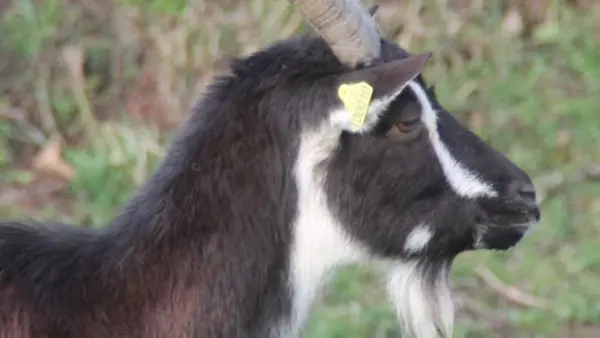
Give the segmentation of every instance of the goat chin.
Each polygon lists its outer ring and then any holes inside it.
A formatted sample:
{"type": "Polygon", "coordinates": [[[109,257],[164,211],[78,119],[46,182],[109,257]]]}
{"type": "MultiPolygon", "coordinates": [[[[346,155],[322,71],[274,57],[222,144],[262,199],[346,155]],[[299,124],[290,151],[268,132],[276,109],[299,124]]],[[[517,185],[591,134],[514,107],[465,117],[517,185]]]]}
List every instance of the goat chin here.
{"type": "Polygon", "coordinates": [[[403,337],[412,338],[452,338],[454,317],[454,307],[451,297],[448,277],[450,262],[438,263],[432,263],[420,261],[411,261],[393,264],[388,273],[387,290],[390,300],[394,307],[403,331],[403,337]]]}

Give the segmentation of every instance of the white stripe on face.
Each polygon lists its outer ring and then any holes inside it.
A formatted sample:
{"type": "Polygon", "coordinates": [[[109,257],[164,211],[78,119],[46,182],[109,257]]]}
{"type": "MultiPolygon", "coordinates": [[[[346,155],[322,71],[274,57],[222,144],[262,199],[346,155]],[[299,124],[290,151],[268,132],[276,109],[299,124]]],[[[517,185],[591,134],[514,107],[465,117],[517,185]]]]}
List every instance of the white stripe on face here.
{"type": "Polygon", "coordinates": [[[478,175],[472,172],[455,159],[441,139],[438,132],[437,123],[437,113],[430,102],[425,90],[417,82],[411,81],[407,85],[414,93],[421,105],[422,109],[422,120],[428,131],[430,140],[448,182],[452,188],[459,196],[467,198],[473,198],[486,196],[494,198],[497,194],[490,184],[479,179],[478,175]]]}

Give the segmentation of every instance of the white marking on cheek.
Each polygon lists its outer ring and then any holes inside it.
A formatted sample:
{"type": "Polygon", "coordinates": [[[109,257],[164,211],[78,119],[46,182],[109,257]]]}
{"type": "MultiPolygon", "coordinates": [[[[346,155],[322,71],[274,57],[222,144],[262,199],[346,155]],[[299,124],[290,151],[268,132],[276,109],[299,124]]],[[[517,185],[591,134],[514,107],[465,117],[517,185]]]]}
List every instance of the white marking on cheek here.
{"type": "Polygon", "coordinates": [[[454,313],[454,308],[447,279],[447,266],[440,267],[435,281],[426,281],[423,268],[428,268],[421,262],[413,261],[394,264],[389,274],[387,289],[388,295],[395,309],[403,331],[403,336],[414,338],[451,338],[453,333],[454,313]]]}
{"type": "Polygon", "coordinates": [[[405,252],[410,253],[416,253],[424,249],[428,244],[433,235],[433,232],[426,225],[420,224],[412,230],[405,240],[404,248],[405,252]]]}
{"type": "Polygon", "coordinates": [[[475,230],[473,247],[476,249],[480,249],[484,248],[485,244],[484,242],[483,244],[483,237],[487,229],[487,227],[483,225],[478,225],[475,230]]]}
{"type": "Polygon", "coordinates": [[[421,104],[422,108],[422,119],[429,133],[430,140],[448,181],[455,192],[462,197],[473,198],[482,196],[495,197],[498,195],[489,183],[481,181],[478,176],[466,168],[458,161],[454,158],[440,138],[437,127],[437,114],[428,98],[424,89],[417,83],[411,81],[407,84],[412,90],[421,104]]]}
{"type": "Polygon", "coordinates": [[[367,251],[351,240],[334,214],[327,206],[327,201],[323,186],[324,172],[317,166],[332,155],[337,146],[340,132],[325,123],[321,128],[302,134],[300,147],[295,168],[295,178],[298,191],[298,210],[296,219],[293,225],[293,239],[291,255],[291,269],[289,279],[292,295],[292,313],[289,323],[283,323],[283,331],[279,330],[275,337],[295,337],[298,333],[306,320],[313,301],[317,297],[322,286],[338,266],[357,262],[368,258],[367,251]]]}

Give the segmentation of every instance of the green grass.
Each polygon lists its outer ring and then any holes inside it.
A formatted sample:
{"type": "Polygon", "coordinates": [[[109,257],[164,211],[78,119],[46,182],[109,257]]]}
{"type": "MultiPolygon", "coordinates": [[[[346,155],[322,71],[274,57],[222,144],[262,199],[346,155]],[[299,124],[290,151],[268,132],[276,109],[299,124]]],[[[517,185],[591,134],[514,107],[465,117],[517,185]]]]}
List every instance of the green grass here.
{"type": "MultiPolygon", "coordinates": [[[[457,33],[444,26],[449,17],[442,1],[427,1],[421,20],[430,30],[425,33],[419,31],[414,23],[404,28],[410,39],[398,34],[398,40],[409,41],[410,51],[434,50],[435,56],[428,66],[427,77],[435,85],[441,102],[487,140],[530,173],[543,191],[549,174],[564,175],[600,161],[600,34],[593,20],[593,7],[577,11],[560,1],[551,1],[545,20],[530,27],[526,37],[507,33],[504,12],[497,3],[490,1],[483,10],[470,9],[457,33]]],[[[544,201],[542,222],[514,249],[506,253],[476,252],[460,255],[452,272],[453,287],[458,305],[456,337],[569,337],[555,333],[567,325],[600,327],[600,237],[600,182],[585,182],[569,186],[544,201]],[[543,309],[515,304],[475,273],[476,266],[484,266],[505,283],[547,301],[549,305],[543,309]]],[[[163,154],[162,148],[172,133],[158,133],[144,126],[134,128],[120,117],[104,123],[91,141],[69,143],[65,157],[77,169],[77,177],[45,203],[43,208],[29,208],[3,204],[0,189],[0,217],[32,216],[37,218],[65,220],[87,226],[105,224],[152,171],[163,154]]],[[[342,271],[325,292],[310,320],[305,337],[320,338],[397,337],[399,330],[377,275],[366,267],[351,267],[342,271]]],[[[27,20],[6,22],[4,27],[29,27],[17,36],[12,50],[33,59],[39,58],[54,33],[60,30],[56,22],[56,1],[48,1],[46,15],[33,15],[25,0],[20,9],[27,20]]],[[[0,114],[0,134],[7,140],[0,149],[1,181],[4,185],[26,190],[33,180],[29,170],[13,165],[20,157],[13,146],[22,124],[2,119],[0,114]]],[[[71,141],[78,131],[70,122],[80,109],[63,83],[57,82],[56,86],[47,90],[59,131],[71,141]]],[[[278,37],[270,36],[234,45],[224,43],[216,48],[224,53],[246,53],[278,37]]],[[[181,14],[181,2],[171,8],[166,1],[154,1],[149,8],[153,16],[181,14]]],[[[253,0],[250,12],[264,17],[289,13],[266,5],[267,1],[253,0]]],[[[174,88],[201,88],[176,82],[182,64],[167,64],[175,70],[170,80],[174,88]]],[[[243,40],[230,21],[220,28],[234,40],[243,40]]],[[[89,94],[97,113],[103,106],[100,95],[89,94]]],[[[404,24],[410,21],[399,11],[394,20],[404,24]]],[[[206,54],[204,50],[190,50],[193,59],[206,54]]],[[[117,100],[117,110],[126,111],[125,102],[117,100]]],[[[191,29],[187,32],[190,42],[199,34],[191,29]]],[[[14,102],[8,93],[0,102],[14,102]]],[[[209,44],[204,38],[197,38],[203,47],[209,44]]],[[[180,98],[190,97],[190,92],[178,93],[180,98]]],[[[31,107],[42,108],[38,99],[31,107]]],[[[99,39],[98,46],[105,46],[105,40],[99,39]]],[[[124,54],[131,52],[122,46],[124,54]]]]}

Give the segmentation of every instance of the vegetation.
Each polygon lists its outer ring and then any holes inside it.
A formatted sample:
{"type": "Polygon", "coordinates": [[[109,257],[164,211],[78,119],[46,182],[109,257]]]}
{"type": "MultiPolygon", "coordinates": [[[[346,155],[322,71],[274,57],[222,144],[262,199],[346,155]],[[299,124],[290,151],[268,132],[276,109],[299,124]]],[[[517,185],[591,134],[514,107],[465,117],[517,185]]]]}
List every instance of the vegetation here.
{"type": "MultiPolygon", "coordinates": [[[[435,83],[439,97],[446,107],[534,176],[543,197],[543,220],[518,247],[506,253],[478,252],[460,255],[451,274],[458,308],[456,337],[600,337],[600,145],[600,3],[592,0],[536,0],[524,1],[438,0],[410,1],[378,0],[383,32],[414,52],[431,50],[435,56],[428,66],[427,79],[435,83]]],[[[120,206],[151,173],[178,125],[213,74],[224,68],[226,57],[245,55],[269,43],[306,29],[299,14],[283,0],[238,0],[200,1],[146,0],[14,0],[0,5],[0,218],[27,217],[68,222],[86,226],[100,226],[110,220],[120,206]]],[[[339,275],[312,316],[306,338],[398,337],[397,325],[375,273],[368,268],[348,268],[339,275]]]]}

